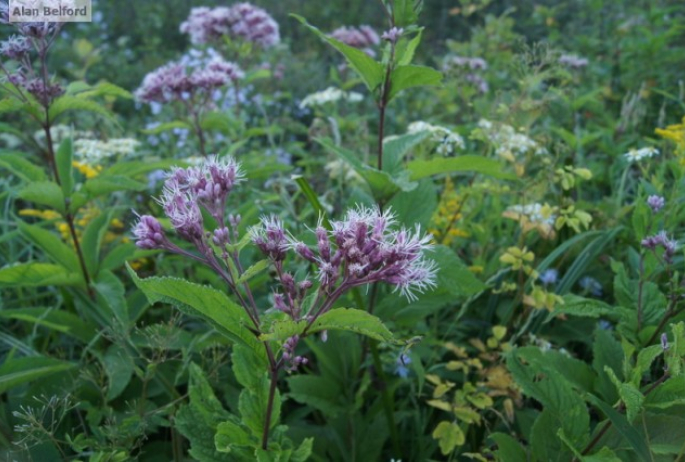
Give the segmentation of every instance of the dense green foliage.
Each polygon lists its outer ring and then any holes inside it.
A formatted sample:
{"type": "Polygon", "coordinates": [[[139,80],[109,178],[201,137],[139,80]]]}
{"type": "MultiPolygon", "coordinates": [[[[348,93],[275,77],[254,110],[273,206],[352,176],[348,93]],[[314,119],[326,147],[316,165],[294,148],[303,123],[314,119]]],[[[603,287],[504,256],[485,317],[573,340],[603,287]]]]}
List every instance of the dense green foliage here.
{"type": "Polygon", "coordinates": [[[334,2],[258,2],[278,23],[281,38],[270,44],[233,31],[199,42],[197,25],[181,26],[195,7],[231,7],[217,1],[126,2],[94,0],[95,21],[39,31],[1,25],[18,58],[3,44],[0,110],[0,459],[24,461],[306,461],[444,460],[559,461],[669,461],[685,459],[685,75],[685,7],[680,1],[593,0],[530,2],[483,0],[451,2],[397,0],[334,2]],[[246,177],[224,191],[218,212],[191,183],[169,183],[171,168],[204,169],[214,155],[235,170],[234,158],[246,177]],[[387,233],[368,219],[354,241],[335,240],[343,225],[384,210],[395,215],[387,233]],[[196,200],[199,234],[170,211],[170,197],[196,200]],[[160,66],[180,60],[181,83],[162,83],[160,66]],[[386,270],[400,257],[416,263],[404,280],[386,270]],[[284,247],[268,250],[269,225],[285,229],[284,247]],[[325,257],[330,243],[339,253],[357,245],[365,256],[325,257]],[[374,40],[363,28],[331,33],[340,26],[358,27],[361,16],[378,32],[374,40]],[[330,262],[343,278],[339,286],[326,282],[330,262]],[[388,254],[406,240],[417,244],[404,255],[388,254]],[[227,75],[203,74],[218,62],[227,75]],[[431,247],[419,239],[430,232],[431,247]]]}

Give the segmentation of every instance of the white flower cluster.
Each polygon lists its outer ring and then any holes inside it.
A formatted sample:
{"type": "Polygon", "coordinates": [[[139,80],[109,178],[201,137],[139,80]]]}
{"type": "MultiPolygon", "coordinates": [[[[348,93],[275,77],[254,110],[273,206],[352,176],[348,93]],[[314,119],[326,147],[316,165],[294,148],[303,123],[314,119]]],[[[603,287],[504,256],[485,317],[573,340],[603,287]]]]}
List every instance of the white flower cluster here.
{"type": "Polygon", "coordinates": [[[515,157],[531,153],[538,155],[548,154],[547,150],[534,140],[522,133],[517,132],[514,128],[508,125],[499,123],[497,124],[482,118],[478,123],[478,126],[488,139],[494,146],[497,154],[512,161],[515,157]]]}
{"type": "Polygon", "coordinates": [[[81,162],[92,166],[101,165],[104,160],[112,157],[119,156],[129,157],[134,155],[140,142],[134,139],[128,138],[115,138],[105,141],[86,139],[79,139],[74,142],[74,154],[81,162]]]}
{"type": "Polygon", "coordinates": [[[407,133],[416,133],[424,131],[430,132],[431,136],[430,140],[438,144],[436,151],[442,155],[450,155],[457,149],[465,149],[465,144],[464,139],[458,134],[444,127],[430,124],[423,121],[415,121],[408,126],[407,133]]]}
{"type": "Polygon", "coordinates": [[[556,219],[556,215],[552,213],[553,208],[548,205],[542,205],[539,203],[532,203],[534,204],[518,205],[514,205],[507,208],[508,211],[525,216],[532,224],[543,224],[551,226],[554,225],[556,219]]]}
{"type": "Polygon", "coordinates": [[[300,108],[303,108],[315,106],[320,106],[330,102],[336,102],[340,100],[344,100],[350,102],[358,102],[363,99],[363,95],[356,92],[346,92],[340,89],[333,87],[328,87],[327,89],[322,91],[313,93],[306,96],[300,103],[300,108]]]}
{"type": "Polygon", "coordinates": [[[645,147],[638,149],[631,149],[623,155],[630,163],[637,162],[641,161],[642,159],[649,158],[659,155],[659,151],[655,148],[651,147],[645,147]]]}

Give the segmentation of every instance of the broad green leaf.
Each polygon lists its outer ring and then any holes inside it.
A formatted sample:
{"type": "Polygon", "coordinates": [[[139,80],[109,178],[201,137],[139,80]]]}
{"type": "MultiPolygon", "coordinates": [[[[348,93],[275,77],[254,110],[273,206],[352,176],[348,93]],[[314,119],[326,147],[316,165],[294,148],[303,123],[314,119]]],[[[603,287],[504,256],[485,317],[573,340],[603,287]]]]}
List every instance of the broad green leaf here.
{"type": "Polygon", "coordinates": [[[94,327],[88,324],[76,315],[61,309],[51,308],[28,308],[0,310],[0,318],[11,319],[36,324],[57,332],[60,332],[73,337],[85,343],[90,342],[97,332],[94,327]]]}
{"type": "Polygon", "coordinates": [[[66,371],[76,367],[76,364],[47,357],[23,357],[7,359],[0,367],[0,393],[4,393],[8,390],[19,385],[32,381],[46,377],[55,373],[66,371]]]}
{"type": "Polygon", "coordinates": [[[128,307],[125,295],[125,288],[122,282],[110,271],[104,270],[99,273],[94,281],[93,286],[98,296],[98,303],[99,307],[108,309],[107,315],[107,319],[115,318],[121,325],[127,328],[132,320],[130,319],[128,307]]]}
{"type": "Polygon", "coordinates": [[[439,174],[449,174],[461,172],[471,172],[484,174],[495,178],[512,180],[516,179],[515,175],[509,173],[503,172],[503,165],[496,160],[476,155],[465,155],[451,158],[439,158],[428,160],[414,160],[408,164],[408,168],[411,173],[410,179],[415,180],[439,174]]]}
{"type": "Polygon", "coordinates": [[[641,411],[644,400],[644,396],[636,386],[630,383],[622,383],[618,388],[619,394],[626,407],[627,422],[633,422],[635,418],[641,411]]]}
{"type": "Polygon", "coordinates": [[[497,450],[495,454],[500,461],[515,462],[527,462],[527,458],[526,453],[519,442],[515,440],[512,436],[502,433],[494,433],[489,436],[497,445],[497,450]]]}
{"type": "Polygon", "coordinates": [[[445,291],[455,296],[462,297],[467,297],[473,295],[486,289],[488,287],[474,275],[459,258],[451,248],[440,245],[435,247],[432,252],[428,252],[426,256],[436,262],[438,266],[437,285],[436,291],[445,291]]]}
{"type": "Polygon", "coordinates": [[[77,255],[73,249],[68,246],[55,234],[36,225],[30,225],[20,221],[18,226],[23,236],[24,236],[35,245],[40,248],[47,254],[49,258],[63,266],[70,272],[80,272],[80,267],[77,255]]]}
{"type": "Polygon", "coordinates": [[[91,98],[97,96],[113,96],[118,98],[129,99],[133,97],[130,92],[110,82],[103,81],[93,86],[91,86],[83,82],[73,82],[69,87],[75,84],[86,84],[73,88],[71,92],[67,91],[67,94],[72,94],[79,98],[91,98]]]}
{"type": "Polygon", "coordinates": [[[8,170],[18,177],[27,182],[38,181],[46,181],[46,176],[44,170],[33,162],[27,160],[26,155],[18,152],[4,151],[0,153],[0,167],[8,170]]]}
{"type": "Polygon", "coordinates": [[[167,169],[177,165],[183,165],[186,163],[182,160],[170,159],[149,162],[145,161],[135,161],[119,162],[104,170],[99,176],[112,178],[122,176],[131,178],[144,175],[154,170],[167,169]]]}
{"type": "Polygon", "coordinates": [[[101,270],[114,270],[120,268],[128,260],[132,258],[137,249],[136,245],[131,243],[121,243],[115,247],[103,257],[99,266],[101,270]]]}
{"type": "Polygon", "coordinates": [[[76,96],[67,95],[63,95],[52,102],[49,111],[49,118],[53,121],[64,113],[72,111],[80,111],[96,113],[108,119],[112,120],[112,113],[101,104],[91,100],[80,98],[76,96]]]}
{"type": "Polygon", "coordinates": [[[106,398],[108,402],[116,398],[122,393],[129,383],[134,371],[134,362],[130,354],[125,347],[112,343],[106,351],[102,360],[105,372],[108,377],[108,385],[106,394],[106,398]]]}
{"type": "Polygon", "coordinates": [[[300,445],[292,454],[290,458],[290,462],[304,462],[308,461],[311,455],[313,446],[314,438],[310,437],[311,438],[305,438],[300,445]]]}
{"type": "Polygon", "coordinates": [[[242,426],[232,421],[227,421],[219,424],[214,440],[216,450],[223,453],[229,453],[236,447],[256,447],[260,442],[242,426]]]}
{"type": "Polygon", "coordinates": [[[35,287],[55,285],[55,286],[70,285],[79,285],[83,283],[83,275],[74,272],[70,273],[63,266],[44,263],[31,262],[18,264],[11,266],[0,268],[0,286],[27,287],[35,287]]]}
{"type": "Polygon", "coordinates": [[[595,299],[591,299],[571,294],[566,294],[563,298],[565,304],[555,306],[554,313],[549,315],[555,317],[562,314],[584,317],[598,318],[604,316],[616,315],[618,310],[602,301],[595,299]]]}
{"type": "Polygon", "coordinates": [[[70,198],[73,190],[74,179],[72,163],[73,157],[73,146],[71,138],[68,137],[62,141],[57,151],[55,160],[60,179],[62,191],[65,198],[70,198]]]}
{"type": "MultiPolygon", "coordinates": [[[[255,391],[245,389],[240,393],[238,407],[240,413],[241,423],[247,426],[255,437],[261,437],[265,424],[269,390],[269,381],[265,380],[262,384],[262,389],[255,391]]],[[[274,397],[271,419],[269,428],[273,428],[279,422],[281,403],[280,392],[276,389],[274,397]]]]}
{"type": "Polygon", "coordinates": [[[421,41],[422,36],[423,28],[419,28],[418,33],[410,40],[403,38],[399,41],[396,47],[397,64],[401,66],[410,64],[413,59],[416,50],[421,41]]]}
{"type": "Polygon", "coordinates": [[[354,48],[326,35],[317,28],[307,23],[306,19],[294,14],[290,14],[316,35],[331,46],[344,55],[349,65],[362,79],[369,90],[373,93],[381,84],[383,80],[383,66],[361,50],[354,48]]]}
{"type": "Polygon", "coordinates": [[[415,133],[408,133],[389,140],[384,140],[383,145],[383,171],[393,174],[402,170],[403,159],[412,148],[420,143],[430,135],[430,131],[422,131],[415,133]]]}
{"type": "Polygon", "coordinates": [[[673,377],[667,380],[656,388],[649,394],[645,398],[644,406],[648,408],[665,409],[673,406],[685,404],[685,375],[680,375],[682,376],[673,377]]]}
{"type": "Polygon", "coordinates": [[[0,100],[0,114],[15,112],[24,109],[25,104],[13,97],[7,97],[0,100]]]}
{"type": "Polygon", "coordinates": [[[268,381],[267,372],[269,365],[267,357],[264,348],[259,348],[255,350],[246,348],[238,344],[235,345],[231,356],[232,364],[232,369],[239,383],[247,389],[256,392],[262,389],[264,382],[268,381]]]}
{"type": "Polygon", "coordinates": [[[21,199],[41,205],[45,205],[54,210],[64,214],[66,210],[64,197],[61,188],[57,183],[50,181],[35,181],[37,182],[32,182],[20,190],[18,195],[21,199]]]}
{"type": "Polygon", "coordinates": [[[100,252],[103,239],[108,229],[111,220],[112,212],[103,212],[88,223],[81,240],[81,245],[85,262],[88,272],[92,275],[96,275],[99,269],[100,252]]]}
{"type": "Polygon", "coordinates": [[[172,304],[188,315],[201,317],[209,322],[221,333],[233,342],[240,343],[252,349],[261,348],[260,343],[248,327],[252,324],[244,309],[233,302],[224,294],[213,288],[191,283],[183,279],[171,278],[154,278],[140,279],[132,268],[127,264],[128,271],[135,283],[146,295],[150,303],[161,302],[172,304]]]}
{"type": "Polygon", "coordinates": [[[465,442],[465,436],[459,425],[453,422],[443,421],[437,425],[432,434],[433,438],[438,440],[441,451],[443,455],[448,455],[456,448],[464,444],[465,442]]]}
{"type": "Polygon", "coordinates": [[[365,311],[356,309],[340,308],[335,308],[321,315],[312,325],[308,332],[313,333],[319,332],[325,330],[339,330],[352,332],[366,336],[378,341],[389,343],[400,344],[403,343],[395,339],[393,335],[381,321],[381,320],[365,311]]]}
{"type": "Polygon", "coordinates": [[[603,447],[597,452],[593,454],[588,456],[584,456],[581,460],[581,462],[622,462],[620,458],[608,447],[603,447]]]}
{"type": "Polygon", "coordinates": [[[390,91],[388,97],[388,102],[392,100],[400,92],[406,89],[421,86],[440,86],[442,82],[442,73],[429,67],[412,65],[397,66],[391,73],[390,80],[390,91]]]}
{"type": "Polygon", "coordinates": [[[592,367],[598,375],[595,387],[597,391],[608,402],[615,402],[619,397],[616,389],[605,369],[607,367],[613,371],[620,381],[624,378],[622,365],[624,357],[620,344],[614,337],[612,331],[597,328],[594,334],[592,367]]]}
{"type": "Polygon", "coordinates": [[[405,27],[413,25],[417,23],[423,4],[423,0],[396,0],[392,3],[393,11],[392,11],[394,23],[398,27],[405,27]]]}
{"type": "Polygon", "coordinates": [[[132,179],[122,175],[102,175],[102,174],[89,180],[84,184],[83,189],[85,191],[93,198],[119,191],[142,191],[148,188],[146,184],[132,179]]]}
{"type": "Polygon", "coordinates": [[[237,460],[234,454],[226,454],[217,450],[215,443],[215,436],[217,428],[223,422],[236,419],[224,409],[208,382],[202,369],[192,362],[189,368],[190,375],[189,386],[189,403],[181,407],[176,414],[174,421],[174,426],[190,443],[189,455],[195,460],[202,462],[232,462],[237,460]]]}
{"type": "Polygon", "coordinates": [[[638,355],[635,365],[631,373],[631,381],[636,387],[640,385],[643,375],[648,372],[654,360],[662,354],[664,350],[661,345],[652,345],[641,350],[638,355]]]}
{"type": "Polygon", "coordinates": [[[343,391],[339,382],[327,379],[326,377],[311,375],[293,375],[287,379],[290,391],[287,396],[300,403],[305,404],[320,411],[327,417],[332,418],[350,411],[342,395],[343,391]]]}
{"type": "Polygon", "coordinates": [[[200,123],[203,130],[214,131],[219,131],[225,133],[229,133],[240,128],[240,121],[231,116],[230,113],[220,112],[213,111],[215,112],[210,112],[204,115],[200,123]]]}
{"type": "Polygon", "coordinates": [[[306,320],[299,321],[295,321],[291,319],[276,320],[271,324],[269,333],[260,334],[260,340],[267,341],[277,341],[281,342],[295,335],[301,335],[308,324],[306,320]]]}
{"type": "Polygon", "coordinates": [[[398,222],[405,224],[409,226],[419,225],[425,230],[430,225],[432,217],[438,205],[438,199],[434,183],[430,179],[419,181],[417,189],[407,192],[402,191],[394,195],[388,204],[388,210],[390,210],[396,215],[398,222]]]}
{"type": "Polygon", "coordinates": [[[588,401],[600,409],[609,419],[617,430],[628,442],[641,460],[652,460],[651,453],[645,440],[635,428],[631,426],[624,416],[603,401],[592,394],[587,394],[588,401]]]}

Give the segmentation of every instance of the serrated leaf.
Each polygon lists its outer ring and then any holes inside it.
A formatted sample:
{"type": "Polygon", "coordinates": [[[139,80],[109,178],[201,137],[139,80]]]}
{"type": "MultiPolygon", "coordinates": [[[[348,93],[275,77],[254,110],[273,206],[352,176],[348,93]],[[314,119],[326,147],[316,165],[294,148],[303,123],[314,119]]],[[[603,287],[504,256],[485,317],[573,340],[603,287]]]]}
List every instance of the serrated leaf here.
{"type": "Polygon", "coordinates": [[[79,85],[78,88],[73,88],[71,92],[67,91],[67,94],[72,94],[79,98],[91,98],[97,96],[112,96],[125,99],[130,99],[134,96],[130,92],[116,85],[109,82],[103,81],[94,86],[90,86],[84,82],[74,82],[68,86],[71,88],[73,84],[85,84],[85,86],[79,85]]]}
{"type": "Polygon", "coordinates": [[[68,272],[78,272],[80,269],[78,258],[74,250],[66,245],[57,235],[36,225],[30,225],[20,221],[17,226],[21,232],[28,240],[41,249],[47,254],[49,258],[63,266],[68,272]]]}
{"type": "Polygon", "coordinates": [[[494,178],[512,180],[516,179],[515,175],[509,173],[503,172],[503,166],[499,161],[481,156],[471,155],[466,155],[450,158],[440,158],[428,160],[415,160],[409,163],[407,167],[411,174],[411,179],[416,180],[438,174],[448,174],[460,172],[469,172],[485,174],[494,178]]]}
{"type": "Polygon", "coordinates": [[[27,182],[34,181],[46,181],[46,176],[44,170],[38,166],[26,159],[26,155],[21,153],[8,151],[0,152],[0,167],[8,170],[18,177],[27,182]]]}
{"type": "Polygon", "coordinates": [[[393,16],[394,24],[398,27],[406,27],[417,23],[419,15],[423,5],[423,0],[395,0],[393,3],[393,16]]]}
{"type": "Polygon", "coordinates": [[[232,364],[232,368],[238,382],[247,389],[256,392],[262,389],[263,385],[267,380],[267,372],[269,364],[265,353],[265,349],[261,348],[256,350],[246,348],[240,345],[235,345],[231,356],[232,364]]]}
{"type": "Polygon", "coordinates": [[[93,283],[93,287],[97,293],[99,306],[103,308],[108,308],[107,318],[110,319],[113,317],[117,319],[122,326],[128,327],[130,322],[128,307],[125,296],[125,288],[122,282],[111,271],[103,270],[97,276],[93,283]]]}
{"type": "Polygon", "coordinates": [[[438,440],[441,451],[443,455],[448,455],[457,447],[463,445],[465,442],[465,436],[459,425],[453,422],[443,421],[437,425],[432,434],[433,438],[438,440]]]}
{"type": "Polygon", "coordinates": [[[243,426],[231,421],[227,421],[219,424],[214,440],[215,446],[217,451],[225,453],[230,453],[233,448],[242,446],[245,447],[255,447],[258,443],[257,439],[248,432],[243,426]]]}
{"type": "Polygon", "coordinates": [[[644,396],[637,387],[630,383],[621,383],[618,390],[621,398],[626,407],[627,421],[631,423],[641,411],[644,400],[644,396]]]}
{"type": "Polygon", "coordinates": [[[150,303],[161,302],[170,303],[188,315],[201,317],[206,320],[230,340],[244,345],[249,348],[261,348],[260,343],[247,327],[251,322],[244,309],[233,302],[224,294],[213,288],[191,283],[183,279],[171,278],[154,278],[140,279],[132,268],[127,263],[127,268],[136,285],[144,292],[150,303]]]}
{"type": "Polygon", "coordinates": [[[312,325],[307,333],[314,333],[326,330],[339,330],[357,333],[382,342],[397,344],[403,343],[395,339],[393,335],[381,321],[381,320],[365,311],[356,309],[340,308],[335,308],[321,315],[312,325]]]}
{"type": "Polygon", "coordinates": [[[406,89],[421,86],[440,86],[442,83],[442,73],[429,67],[413,65],[401,65],[392,70],[390,78],[390,91],[388,95],[388,101],[391,101],[400,92],[406,89]]]}
{"type": "Polygon", "coordinates": [[[422,36],[423,28],[419,28],[418,33],[410,40],[404,39],[404,38],[399,41],[396,47],[397,65],[406,65],[410,64],[413,59],[416,50],[421,41],[422,36]]]}
{"type": "Polygon", "coordinates": [[[68,272],[63,266],[44,263],[31,262],[0,268],[0,285],[16,287],[33,287],[48,286],[79,285],[83,283],[83,278],[81,274],[68,272]]]}
{"type": "Polygon", "coordinates": [[[325,42],[329,44],[343,55],[352,69],[358,74],[372,93],[380,86],[383,80],[383,66],[361,50],[354,48],[326,35],[317,28],[309,24],[304,17],[293,14],[290,15],[296,19],[325,42]]]}
{"type": "Polygon", "coordinates": [[[404,158],[411,149],[423,141],[430,135],[429,131],[425,130],[414,133],[408,133],[388,140],[384,140],[383,145],[383,171],[393,174],[402,170],[402,163],[404,158]]]}
{"type": "Polygon", "coordinates": [[[19,191],[18,195],[21,199],[41,205],[44,205],[63,214],[66,212],[64,197],[61,188],[57,183],[50,181],[36,181],[27,185],[19,191]]]}
{"type": "Polygon", "coordinates": [[[189,403],[181,407],[176,414],[174,421],[175,428],[179,430],[182,435],[190,441],[191,448],[189,454],[196,460],[200,462],[231,462],[237,460],[234,454],[226,454],[218,451],[215,445],[215,436],[217,427],[224,422],[232,420],[237,424],[232,416],[224,409],[204,376],[202,369],[192,362],[189,369],[190,374],[189,389],[189,403]]]}
{"type": "Polygon", "coordinates": [[[571,294],[567,294],[563,297],[564,301],[564,305],[560,304],[555,307],[553,316],[557,316],[560,314],[564,314],[582,317],[598,318],[604,316],[616,315],[617,311],[614,307],[602,301],[595,299],[591,299],[571,294]]]}
{"type": "Polygon", "coordinates": [[[22,358],[16,358],[6,359],[0,367],[0,393],[4,393],[8,390],[16,386],[42,378],[60,372],[66,371],[76,367],[76,364],[63,361],[47,357],[24,357],[22,358]]]}
{"type": "Polygon", "coordinates": [[[269,332],[260,335],[260,340],[265,341],[283,341],[295,335],[301,335],[309,322],[304,320],[300,321],[295,321],[291,319],[276,320],[271,324],[269,332]]]}
{"type": "Polygon", "coordinates": [[[124,347],[116,344],[113,344],[108,348],[103,357],[102,362],[106,373],[108,377],[108,385],[106,394],[106,398],[108,402],[118,397],[124,390],[130,381],[134,371],[134,362],[130,355],[124,347]]]}
{"type": "MultiPolygon", "coordinates": [[[[269,381],[264,381],[260,390],[254,391],[245,389],[240,393],[238,405],[241,418],[241,423],[250,429],[251,433],[256,437],[261,437],[264,428],[267,411],[269,388],[269,381]]],[[[269,428],[273,428],[279,422],[281,403],[280,392],[276,389],[274,397],[271,419],[269,428]]]]}
{"type": "Polygon", "coordinates": [[[617,430],[628,442],[641,460],[652,460],[650,451],[645,441],[637,430],[631,426],[624,416],[607,404],[592,394],[588,394],[588,401],[599,408],[609,419],[617,430]]]}
{"type": "Polygon", "coordinates": [[[650,394],[646,396],[644,404],[646,408],[666,409],[673,406],[685,404],[685,375],[680,375],[682,376],[673,377],[667,380],[662,384],[653,390],[650,394]]]}
{"type": "Polygon", "coordinates": [[[494,433],[489,436],[497,445],[497,450],[495,454],[500,461],[515,462],[527,462],[528,459],[525,451],[519,442],[509,435],[501,433],[494,433]]]}

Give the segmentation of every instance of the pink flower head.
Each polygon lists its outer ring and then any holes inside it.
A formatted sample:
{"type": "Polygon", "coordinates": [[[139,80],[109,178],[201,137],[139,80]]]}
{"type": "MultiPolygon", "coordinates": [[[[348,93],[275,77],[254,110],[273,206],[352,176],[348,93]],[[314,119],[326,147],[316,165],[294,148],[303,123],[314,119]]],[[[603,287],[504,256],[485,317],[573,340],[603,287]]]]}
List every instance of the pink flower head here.
{"type": "Polygon", "coordinates": [[[281,220],[274,216],[261,217],[261,225],[251,228],[251,234],[252,240],[264,254],[270,257],[273,261],[278,262],[284,260],[289,246],[289,244],[283,224],[281,220]]]}
{"type": "Polygon", "coordinates": [[[158,249],[165,248],[168,242],[161,225],[157,219],[149,215],[144,215],[139,217],[139,219],[133,229],[133,233],[138,247],[142,249],[158,249]]]}

